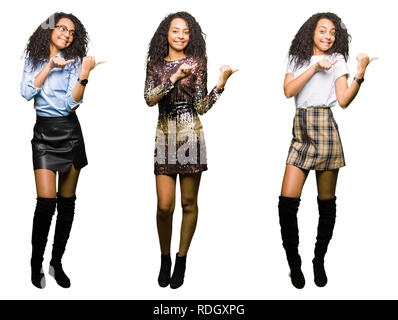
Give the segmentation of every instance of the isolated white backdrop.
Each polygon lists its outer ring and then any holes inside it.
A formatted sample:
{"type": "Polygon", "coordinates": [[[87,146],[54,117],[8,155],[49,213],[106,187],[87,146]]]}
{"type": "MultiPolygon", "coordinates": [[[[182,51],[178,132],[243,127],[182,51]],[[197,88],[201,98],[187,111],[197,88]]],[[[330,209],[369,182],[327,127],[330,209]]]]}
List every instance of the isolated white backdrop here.
{"type": "MultiPolygon", "coordinates": [[[[13,1],[0,11],[1,39],[1,109],[0,126],[1,146],[0,169],[0,298],[7,299],[365,299],[398,299],[397,257],[396,253],[398,217],[396,205],[397,105],[393,88],[397,86],[394,71],[396,49],[393,1],[281,1],[115,1],[69,1],[64,2],[48,1],[13,1]],[[294,113],[294,102],[284,97],[282,87],[288,49],[293,36],[310,14],[331,10],[342,18],[352,36],[349,65],[352,77],[356,69],[355,55],[362,52],[381,58],[369,66],[364,84],[357,98],[347,110],[333,109],[340,128],[347,164],[340,172],[337,191],[338,215],[335,232],[327,257],[328,285],[321,290],[313,284],[311,263],[317,223],[316,187],[313,172],[305,184],[299,216],[301,249],[307,284],[303,291],[292,288],[279,233],[277,202],[289,144],[294,113]],[[85,139],[89,163],[82,171],[78,187],[75,222],[64,260],[64,266],[72,281],[72,287],[67,290],[61,288],[48,276],[46,289],[40,291],[30,284],[30,238],[35,199],[35,187],[32,169],[30,141],[35,118],[32,102],[27,102],[18,94],[23,64],[22,54],[29,36],[42,21],[55,11],[71,12],[82,20],[91,38],[89,54],[107,62],[92,72],[82,105],[78,111],[85,139]],[[228,64],[241,70],[231,77],[220,100],[205,116],[201,117],[207,142],[209,170],[203,174],[199,196],[199,223],[188,257],[185,285],[177,290],[159,288],[156,282],[160,258],[155,221],[156,201],[153,154],[157,107],[148,108],[143,98],[147,46],[160,21],[169,13],[184,10],[194,15],[207,35],[209,89],[216,84],[221,64],[228,64]]],[[[181,209],[176,205],[172,256],[177,250],[181,209]]],[[[44,266],[47,272],[53,228],[44,266]]]]}

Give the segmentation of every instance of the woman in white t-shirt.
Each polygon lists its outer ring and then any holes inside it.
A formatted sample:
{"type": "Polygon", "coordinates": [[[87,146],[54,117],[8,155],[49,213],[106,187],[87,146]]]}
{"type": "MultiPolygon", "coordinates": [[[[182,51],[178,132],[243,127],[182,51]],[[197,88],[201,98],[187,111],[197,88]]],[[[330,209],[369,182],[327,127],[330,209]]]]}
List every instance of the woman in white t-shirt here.
{"type": "Polygon", "coordinates": [[[326,285],[327,278],[324,266],[324,259],[329,242],[332,236],[336,215],[335,190],[339,168],[343,167],[345,163],[338,127],[333,117],[331,109],[337,102],[342,108],[346,108],[354,99],[364,79],[364,75],[368,65],[374,58],[370,59],[365,53],[357,55],[358,65],[357,72],[352,83],[348,86],[348,71],[346,62],[348,58],[350,37],[344,25],[338,16],[332,13],[318,13],[309,18],[299,30],[292,42],[289,52],[289,59],[284,82],[284,92],[287,98],[295,97],[296,112],[293,128],[293,138],[289,150],[279,203],[279,215],[282,239],[290,270],[291,283],[297,288],[303,288],[305,284],[305,279],[301,269],[301,260],[298,250],[299,239],[298,235],[297,214],[303,185],[310,170],[315,170],[317,178],[319,218],[317,240],[315,247],[315,256],[313,260],[314,280],[317,286],[322,287],[326,285]]]}

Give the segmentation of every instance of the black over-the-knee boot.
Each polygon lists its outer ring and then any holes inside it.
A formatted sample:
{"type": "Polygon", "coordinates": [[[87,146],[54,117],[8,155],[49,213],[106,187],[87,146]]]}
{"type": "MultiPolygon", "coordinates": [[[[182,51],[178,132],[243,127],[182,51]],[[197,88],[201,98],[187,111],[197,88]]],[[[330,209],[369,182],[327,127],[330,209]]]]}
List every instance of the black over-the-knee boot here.
{"type": "Polygon", "coordinates": [[[44,288],[46,284],[44,274],[42,270],[42,266],[43,258],[44,253],[47,242],[48,235],[56,205],[56,198],[43,198],[37,197],[36,208],[34,214],[32,232],[32,237],[31,241],[32,245],[31,268],[31,278],[32,284],[38,288],[44,288]]]}
{"type": "Polygon", "coordinates": [[[57,209],[58,213],[56,223],[55,233],[52,254],[52,258],[50,262],[50,273],[55,279],[58,285],[65,288],[70,288],[70,280],[65,273],[62,267],[62,263],[61,262],[70,233],[74,217],[74,214],[76,195],[71,198],[65,198],[57,194],[57,209]]]}
{"type": "Polygon", "coordinates": [[[328,245],[332,237],[335,223],[336,213],[336,196],[332,199],[325,200],[317,199],[319,212],[319,219],[317,233],[316,243],[314,252],[315,256],[313,260],[314,276],[314,281],[317,286],[322,287],[326,285],[328,280],[326,274],[324,267],[324,258],[327,251],[328,245]]]}
{"type": "Polygon", "coordinates": [[[290,269],[290,275],[293,286],[299,289],[303,288],[305,285],[305,279],[301,269],[301,259],[298,251],[299,239],[299,235],[297,219],[297,214],[300,202],[300,198],[292,198],[281,196],[279,198],[279,218],[281,229],[282,240],[284,249],[285,249],[288,262],[290,269]]]}

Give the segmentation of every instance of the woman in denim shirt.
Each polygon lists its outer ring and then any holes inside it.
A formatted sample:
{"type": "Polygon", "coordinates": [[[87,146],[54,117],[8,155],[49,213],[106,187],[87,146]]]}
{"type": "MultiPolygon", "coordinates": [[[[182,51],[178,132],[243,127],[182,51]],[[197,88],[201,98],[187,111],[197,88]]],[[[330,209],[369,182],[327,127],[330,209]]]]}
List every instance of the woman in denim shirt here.
{"type": "Polygon", "coordinates": [[[37,202],[33,220],[32,241],[31,274],[32,283],[39,288],[45,288],[45,279],[42,267],[42,262],[52,218],[56,206],[58,212],[52,254],[49,271],[59,285],[65,288],[70,287],[70,280],[64,272],[61,262],[73,222],[75,201],[75,192],[80,171],[87,163],[83,137],[78,119],[75,112],[76,108],[82,103],[84,91],[91,71],[102,62],[95,62],[95,58],[86,56],[88,39],[87,33],[81,22],[73,15],[60,12],[54,14],[41,24],[31,36],[26,47],[26,57],[21,88],[21,95],[29,101],[33,98],[37,116],[32,143],[34,173],[37,192],[37,202]],[[58,187],[58,193],[56,186],[56,172],[59,172],[58,187]]]}

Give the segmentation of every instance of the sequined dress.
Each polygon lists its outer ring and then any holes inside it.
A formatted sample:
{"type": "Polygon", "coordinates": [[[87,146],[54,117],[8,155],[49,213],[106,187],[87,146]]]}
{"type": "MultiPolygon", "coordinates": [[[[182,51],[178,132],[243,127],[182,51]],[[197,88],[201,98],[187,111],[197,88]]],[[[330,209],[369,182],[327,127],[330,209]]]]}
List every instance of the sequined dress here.
{"type": "Polygon", "coordinates": [[[192,174],[207,170],[207,163],[206,148],[202,126],[198,114],[202,115],[212,107],[223,91],[215,86],[207,95],[207,65],[205,60],[187,57],[182,59],[173,61],[164,61],[157,63],[148,62],[144,96],[148,106],[154,106],[158,100],[159,114],[156,133],[154,158],[154,171],[156,175],[192,174]],[[178,69],[184,63],[191,65],[196,65],[189,76],[174,83],[169,79],[178,69]]]}

